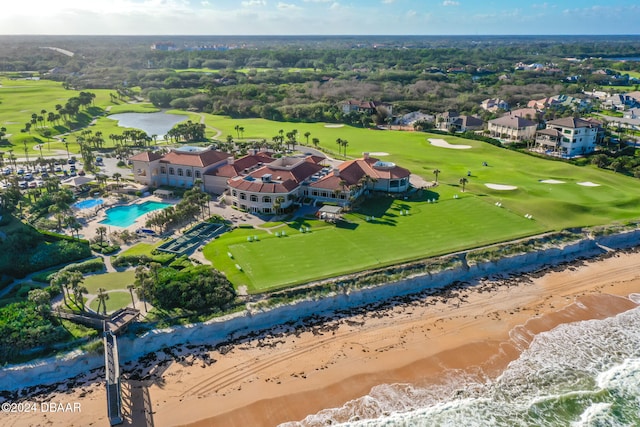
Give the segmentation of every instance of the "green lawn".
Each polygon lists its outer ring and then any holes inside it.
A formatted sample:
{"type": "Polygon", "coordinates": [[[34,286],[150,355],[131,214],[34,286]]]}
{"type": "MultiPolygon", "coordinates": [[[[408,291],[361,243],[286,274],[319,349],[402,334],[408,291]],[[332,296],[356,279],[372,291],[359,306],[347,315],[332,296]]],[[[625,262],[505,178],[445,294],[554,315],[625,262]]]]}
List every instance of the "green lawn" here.
{"type": "Polygon", "coordinates": [[[107,290],[123,289],[128,291],[127,286],[134,283],[135,273],[133,270],[128,270],[123,272],[111,272],[109,273],[92,275],[85,277],[84,284],[90,294],[97,294],[99,288],[103,288],[107,290]]]}
{"type": "Polygon", "coordinates": [[[513,211],[504,204],[502,208],[497,207],[484,198],[465,193],[455,200],[449,188],[445,193],[452,195],[435,203],[393,200],[386,198],[377,198],[367,202],[356,212],[346,215],[347,223],[332,225],[316,220],[305,220],[304,225],[312,230],[308,233],[299,232],[300,222],[270,230],[274,233],[270,235],[263,231],[239,229],[222,236],[205,247],[204,254],[217,268],[222,269],[236,286],[245,284],[253,293],[282,286],[391,264],[423,257],[427,257],[542,232],[546,228],[538,222],[526,219],[519,212],[513,211]],[[258,235],[259,241],[247,242],[247,236],[258,235]],[[275,231],[286,231],[286,237],[275,237],[275,231]],[[367,216],[374,216],[375,220],[366,221],[367,216]],[[242,267],[242,271],[237,270],[236,263],[242,267]],[[407,210],[410,215],[400,215],[407,210]]]}
{"type": "MultiPolygon", "coordinates": [[[[111,312],[131,305],[131,294],[127,291],[125,292],[112,292],[108,294],[109,298],[106,302],[107,312],[111,312]]],[[[96,297],[89,306],[93,311],[97,310],[99,301],[96,297]]],[[[102,313],[102,306],[101,311],[102,313]]]]}
{"type": "MultiPolygon", "coordinates": [[[[393,217],[395,204],[386,211],[384,223],[367,223],[361,214],[348,215],[347,219],[357,226],[353,229],[325,228],[301,236],[294,232],[285,238],[239,229],[209,244],[203,253],[237,285],[246,285],[253,292],[412,259],[422,258],[527,235],[572,227],[597,225],[640,218],[639,180],[590,166],[580,167],[562,162],[530,156],[477,141],[472,141],[453,136],[411,132],[367,130],[353,127],[327,128],[324,124],[282,123],[256,119],[235,120],[223,117],[207,116],[207,123],[231,134],[235,133],[234,126],[239,124],[245,128],[245,138],[269,138],[281,129],[287,132],[295,128],[301,136],[307,131],[321,140],[320,146],[335,150],[335,138],[348,139],[348,156],[357,158],[364,152],[385,152],[384,160],[395,162],[430,181],[436,179],[432,170],[440,170],[438,187],[434,189],[431,198],[438,198],[440,203],[407,202],[412,213],[409,217],[393,217]],[[452,144],[470,145],[472,149],[456,150],[432,146],[428,138],[444,139],[452,144]],[[516,185],[515,191],[492,190],[484,184],[516,185]],[[467,191],[462,195],[459,180],[463,177],[468,178],[467,191]],[[260,242],[247,242],[246,237],[251,234],[259,235],[260,242]],[[565,182],[562,184],[546,184],[539,181],[551,179],[565,182]],[[599,186],[581,186],[578,182],[592,182],[599,186]],[[525,220],[524,214],[533,215],[534,221],[525,220]],[[461,199],[453,200],[454,193],[460,195],[461,199]],[[501,202],[503,207],[498,209],[495,202],[501,202]]],[[[273,233],[279,228],[269,228],[273,233]]]]}

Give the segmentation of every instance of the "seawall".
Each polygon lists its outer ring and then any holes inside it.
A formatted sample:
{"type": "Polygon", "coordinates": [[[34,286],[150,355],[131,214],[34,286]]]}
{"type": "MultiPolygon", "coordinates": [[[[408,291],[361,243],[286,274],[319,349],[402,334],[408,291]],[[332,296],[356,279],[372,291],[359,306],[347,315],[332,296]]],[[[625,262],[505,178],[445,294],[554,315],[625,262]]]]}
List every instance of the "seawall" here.
{"type": "MultiPolygon", "coordinates": [[[[547,266],[551,266],[582,258],[592,258],[605,252],[602,246],[616,250],[632,248],[640,245],[640,229],[621,233],[598,237],[594,239],[587,238],[561,246],[510,256],[496,260],[461,266],[432,273],[427,273],[394,282],[301,301],[263,310],[250,310],[201,323],[150,331],[139,337],[128,335],[118,338],[121,363],[135,360],[148,353],[179,344],[204,344],[215,345],[253,332],[257,332],[313,315],[326,315],[392,298],[445,287],[456,281],[471,281],[498,274],[515,274],[535,271],[547,266]]],[[[0,382],[3,390],[12,391],[25,387],[61,382],[104,366],[104,357],[100,354],[91,354],[74,351],[62,357],[42,359],[23,364],[3,367],[0,371],[0,382]]]]}

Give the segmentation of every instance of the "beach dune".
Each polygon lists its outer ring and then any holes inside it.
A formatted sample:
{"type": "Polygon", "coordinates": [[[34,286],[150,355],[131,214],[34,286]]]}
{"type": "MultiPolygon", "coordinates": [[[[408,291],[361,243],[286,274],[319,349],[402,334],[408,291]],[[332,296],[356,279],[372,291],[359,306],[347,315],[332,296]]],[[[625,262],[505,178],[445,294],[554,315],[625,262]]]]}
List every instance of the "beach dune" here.
{"type": "MultiPolygon", "coordinates": [[[[452,373],[466,370],[481,377],[496,376],[529,345],[534,336],[564,323],[609,317],[638,306],[627,296],[640,290],[640,252],[628,251],[611,253],[590,261],[581,261],[517,277],[488,279],[431,295],[409,298],[369,310],[355,310],[353,314],[314,324],[299,325],[217,348],[177,346],[170,355],[159,352],[156,359],[125,367],[124,385],[128,398],[125,425],[149,425],[149,419],[155,426],[272,426],[284,423],[290,425],[327,408],[335,408],[369,393],[372,388],[381,384],[406,383],[421,385],[445,383],[452,373]]],[[[2,425],[15,426],[40,424],[82,426],[90,419],[97,425],[107,425],[104,385],[94,378],[65,392],[59,391],[37,398],[67,402],[82,402],[82,414],[7,414],[2,425]]]]}

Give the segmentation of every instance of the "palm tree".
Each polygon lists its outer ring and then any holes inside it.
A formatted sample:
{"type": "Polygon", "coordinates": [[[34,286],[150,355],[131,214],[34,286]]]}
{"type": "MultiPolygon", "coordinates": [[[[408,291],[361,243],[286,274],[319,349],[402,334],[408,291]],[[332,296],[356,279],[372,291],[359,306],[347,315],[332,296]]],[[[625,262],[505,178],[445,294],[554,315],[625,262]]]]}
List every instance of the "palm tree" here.
{"type": "Polygon", "coordinates": [[[80,307],[81,311],[85,311],[85,309],[82,295],[88,293],[87,289],[82,284],[84,278],[81,272],[77,271],[69,272],[68,281],[69,285],[74,296],[74,301],[76,305],[80,307]]]}
{"type": "Polygon", "coordinates": [[[67,138],[62,138],[62,140],[66,149],[68,159],[70,158],[69,149],[69,142],[65,139],[67,138]]]}
{"type": "Polygon", "coordinates": [[[233,128],[235,129],[237,133],[237,137],[240,138],[240,125],[237,125],[233,128]]]}
{"type": "Polygon", "coordinates": [[[342,140],[342,145],[344,149],[344,156],[345,160],[347,156],[347,147],[349,144],[350,143],[346,140],[342,140]]]}
{"type": "Polygon", "coordinates": [[[433,173],[435,176],[435,181],[437,185],[438,182],[438,178],[440,172],[442,172],[438,169],[434,169],[433,172],[433,173]]]}
{"type": "Polygon", "coordinates": [[[306,138],[306,144],[309,145],[309,136],[312,134],[308,131],[304,133],[304,137],[306,138]]]}
{"type": "Polygon", "coordinates": [[[135,277],[134,282],[139,298],[143,300],[145,311],[148,311],[146,303],[146,297],[148,293],[149,281],[149,273],[145,267],[140,265],[135,268],[135,277]]]}
{"type": "Polygon", "coordinates": [[[104,237],[105,237],[107,232],[107,228],[103,226],[100,226],[96,228],[96,236],[98,237],[99,241],[99,246],[102,247],[104,241],[104,237]]]}
{"type": "Polygon", "coordinates": [[[131,297],[132,302],[132,306],[135,310],[135,307],[136,309],[135,302],[133,291],[135,288],[136,287],[132,284],[128,284],[130,285],[127,285],[127,289],[129,290],[131,297]]]}
{"type": "Polygon", "coordinates": [[[276,214],[280,213],[281,206],[285,201],[284,197],[280,196],[276,197],[273,203],[273,207],[276,214]]]}
{"type": "Polygon", "coordinates": [[[117,172],[113,174],[112,177],[116,182],[116,187],[119,187],[119,182],[122,176],[123,175],[117,172]]]}
{"type": "Polygon", "coordinates": [[[317,148],[320,142],[321,141],[317,138],[315,136],[312,140],[313,145],[317,148]]]}
{"type": "Polygon", "coordinates": [[[467,178],[464,177],[459,180],[460,185],[462,185],[462,192],[466,191],[465,190],[465,187],[468,182],[469,182],[467,178]]]}
{"type": "Polygon", "coordinates": [[[97,311],[99,314],[100,310],[101,305],[103,309],[103,314],[107,315],[106,314],[106,302],[109,298],[109,295],[104,288],[99,288],[98,291],[98,295],[97,297],[99,302],[98,303],[97,311]]]}
{"type": "Polygon", "coordinates": [[[336,142],[338,146],[338,154],[339,156],[340,152],[342,145],[342,139],[337,137],[336,142]]]}

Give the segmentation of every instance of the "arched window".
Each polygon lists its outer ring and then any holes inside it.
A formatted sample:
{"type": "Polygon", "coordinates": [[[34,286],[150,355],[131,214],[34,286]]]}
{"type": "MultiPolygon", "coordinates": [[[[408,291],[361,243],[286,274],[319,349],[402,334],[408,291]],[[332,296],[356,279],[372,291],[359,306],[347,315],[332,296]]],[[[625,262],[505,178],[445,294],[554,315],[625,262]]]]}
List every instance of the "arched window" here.
{"type": "Polygon", "coordinates": [[[252,202],[256,202],[258,201],[258,197],[255,195],[251,195],[250,197],[250,201],[252,202]]]}
{"type": "Polygon", "coordinates": [[[191,170],[187,170],[186,172],[186,176],[189,177],[193,176],[192,175],[192,171],[191,170]]]}
{"type": "Polygon", "coordinates": [[[263,199],[263,203],[270,203],[272,202],[272,198],[269,196],[264,196],[263,199]]]}
{"type": "Polygon", "coordinates": [[[178,176],[182,176],[184,175],[183,171],[184,170],[180,168],[176,171],[178,171],[178,176]]]}
{"type": "Polygon", "coordinates": [[[195,172],[195,177],[196,179],[200,179],[201,177],[201,172],[197,170],[195,172]]]}
{"type": "Polygon", "coordinates": [[[170,175],[174,175],[175,174],[174,169],[175,168],[171,167],[169,169],[169,173],[170,175]]]}
{"type": "Polygon", "coordinates": [[[246,200],[246,194],[244,193],[240,193],[239,196],[240,199],[245,200],[246,200]]]}

